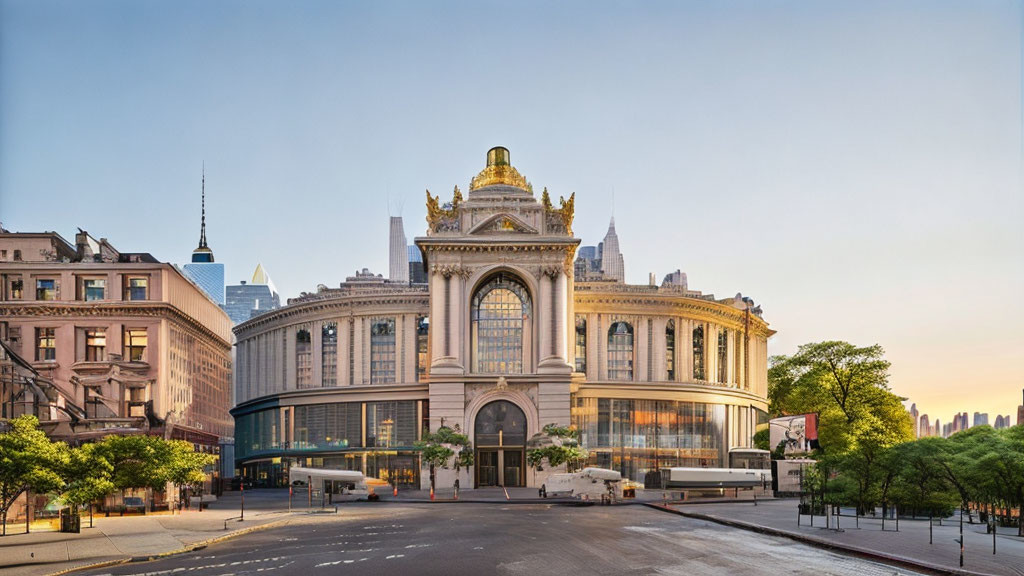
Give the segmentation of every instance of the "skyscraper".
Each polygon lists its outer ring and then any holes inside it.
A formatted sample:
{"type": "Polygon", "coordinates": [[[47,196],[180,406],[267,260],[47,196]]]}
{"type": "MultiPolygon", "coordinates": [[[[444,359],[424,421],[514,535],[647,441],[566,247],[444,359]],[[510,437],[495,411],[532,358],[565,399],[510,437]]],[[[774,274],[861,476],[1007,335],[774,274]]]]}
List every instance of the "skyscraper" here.
{"type": "Polygon", "coordinates": [[[258,264],[249,284],[242,280],[238,285],[226,286],[226,302],[222,307],[235,325],[247,320],[252,317],[280,307],[280,297],[269,276],[261,264],[258,264]]]}
{"type": "Polygon", "coordinates": [[[921,415],[917,428],[918,428],[918,437],[927,437],[932,435],[931,430],[929,416],[926,414],[921,415]]]}
{"type": "Polygon", "coordinates": [[[184,265],[183,270],[184,274],[198,286],[217,304],[223,306],[224,302],[224,264],[215,263],[213,251],[207,245],[205,229],[205,169],[202,178],[201,199],[201,233],[198,247],[193,251],[191,263],[184,265]]]}
{"type": "Polygon", "coordinates": [[[989,425],[989,418],[988,413],[983,413],[975,412],[973,415],[973,426],[989,425]]]}
{"type": "Polygon", "coordinates": [[[919,413],[916,407],[916,403],[913,403],[909,411],[913,424],[915,438],[920,438],[921,436],[919,427],[920,425],[919,417],[919,413]]]}
{"type": "Polygon", "coordinates": [[[615,229],[614,217],[611,217],[610,224],[607,233],[602,243],[601,266],[605,277],[609,279],[613,279],[619,282],[625,282],[624,267],[624,258],[620,252],[619,241],[615,229]]]}
{"type": "Polygon", "coordinates": [[[391,216],[390,221],[389,252],[389,280],[396,282],[409,282],[409,258],[407,241],[404,231],[402,216],[391,216]]]}
{"type": "Polygon", "coordinates": [[[427,284],[427,279],[426,272],[423,266],[422,258],[422,254],[417,246],[413,245],[408,246],[408,276],[410,284],[427,284]]]}

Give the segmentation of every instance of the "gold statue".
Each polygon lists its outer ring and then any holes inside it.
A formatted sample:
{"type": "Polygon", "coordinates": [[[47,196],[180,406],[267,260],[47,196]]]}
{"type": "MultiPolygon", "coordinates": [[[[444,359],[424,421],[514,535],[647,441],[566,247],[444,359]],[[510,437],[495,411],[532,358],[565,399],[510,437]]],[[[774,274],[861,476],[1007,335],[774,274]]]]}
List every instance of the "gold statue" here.
{"type": "Polygon", "coordinates": [[[441,209],[439,203],[439,197],[432,196],[427,188],[426,193],[427,200],[426,204],[427,208],[427,214],[426,218],[429,228],[432,230],[441,218],[441,209]]]}
{"type": "Polygon", "coordinates": [[[542,194],[541,202],[545,209],[550,211],[554,208],[551,202],[549,193],[546,187],[544,187],[542,194]]]}
{"type": "Polygon", "coordinates": [[[574,206],[575,192],[573,192],[567,202],[563,197],[560,196],[560,207],[559,211],[567,232],[571,236],[573,235],[572,224],[574,217],[574,206]]]}

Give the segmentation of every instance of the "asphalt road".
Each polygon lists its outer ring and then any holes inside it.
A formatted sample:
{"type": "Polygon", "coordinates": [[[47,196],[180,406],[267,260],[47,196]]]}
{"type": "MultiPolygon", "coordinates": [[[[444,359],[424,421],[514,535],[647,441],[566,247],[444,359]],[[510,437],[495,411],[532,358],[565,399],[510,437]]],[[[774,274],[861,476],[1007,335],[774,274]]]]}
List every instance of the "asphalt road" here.
{"type": "Polygon", "coordinates": [[[197,551],[150,562],[128,564],[85,572],[93,575],[144,576],[239,576],[249,574],[265,576],[326,576],[337,574],[408,575],[502,574],[507,575],[572,574],[605,575],[640,574],[676,575],[789,574],[879,575],[914,574],[905,570],[829,552],[790,541],[660,512],[640,506],[572,507],[545,505],[448,504],[392,505],[362,503],[345,505],[338,516],[253,533],[197,551]]]}

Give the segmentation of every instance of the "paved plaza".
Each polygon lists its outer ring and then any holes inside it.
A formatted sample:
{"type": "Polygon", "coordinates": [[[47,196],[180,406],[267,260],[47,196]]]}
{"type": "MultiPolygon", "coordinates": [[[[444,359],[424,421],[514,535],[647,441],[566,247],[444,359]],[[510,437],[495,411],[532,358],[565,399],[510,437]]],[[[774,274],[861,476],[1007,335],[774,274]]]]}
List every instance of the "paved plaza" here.
{"type": "MultiPolygon", "coordinates": [[[[834,522],[830,522],[831,530],[825,528],[825,517],[816,516],[812,527],[808,516],[804,515],[798,528],[796,499],[762,501],[756,506],[748,502],[719,503],[669,506],[673,509],[697,518],[712,518],[730,522],[735,526],[761,527],[825,545],[842,547],[848,550],[888,556],[934,567],[942,571],[959,569],[959,523],[957,518],[944,519],[941,526],[936,520],[932,528],[933,544],[929,544],[928,520],[899,519],[899,533],[893,520],[886,520],[883,532],[881,518],[854,518],[852,509],[844,509],[839,523],[840,531],[836,531],[834,522]]],[[[977,573],[1018,576],[1024,574],[1024,538],[1016,537],[1016,528],[1001,528],[996,536],[996,555],[992,554],[993,538],[983,524],[965,524],[965,571],[977,573]]]]}
{"type": "Polygon", "coordinates": [[[262,574],[311,576],[344,573],[382,575],[430,575],[489,574],[511,575],[582,574],[617,576],[625,574],[698,575],[810,575],[889,576],[914,572],[815,548],[784,538],[773,537],[687,518],[641,506],[602,506],[572,507],[549,504],[358,504],[344,506],[342,513],[313,524],[292,524],[254,533],[201,550],[142,564],[124,564],[85,572],[92,576],[155,576],[180,572],[195,576],[262,574]]]}

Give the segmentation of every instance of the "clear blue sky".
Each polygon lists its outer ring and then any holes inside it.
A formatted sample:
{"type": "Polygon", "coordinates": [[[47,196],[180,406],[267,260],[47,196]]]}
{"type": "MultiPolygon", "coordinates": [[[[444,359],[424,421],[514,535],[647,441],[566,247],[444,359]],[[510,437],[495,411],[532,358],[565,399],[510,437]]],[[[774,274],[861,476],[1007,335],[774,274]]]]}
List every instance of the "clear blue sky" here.
{"type": "Polygon", "coordinates": [[[799,343],[828,339],[882,344],[893,363],[892,387],[946,422],[955,410],[1014,413],[1024,386],[1024,196],[1021,185],[1021,1],[833,2],[414,2],[0,1],[0,221],[10,230],[57,230],[69,238],[78,226],[126,251],[149,251],[161,259],[184,264],[198,241],[200,169],[206,161],[209,240],[231,283],[248,277],[261,261],[286,297],[339,281],[364,266],[386,274],[388,202],[404,216],[410,239],[424,230],[423,189],[447,196],[456,183],[465,189],[492,145],[510,147],[513,163],[537,186],[558,195],[577,191],[576,232],[589,245],[603,237],[616,195],[615,216],[630,282],[682,268],[692,287],[724,297],[740,291],[758,301],[777,333],[771,353],[792,353],[799,343]]]}

